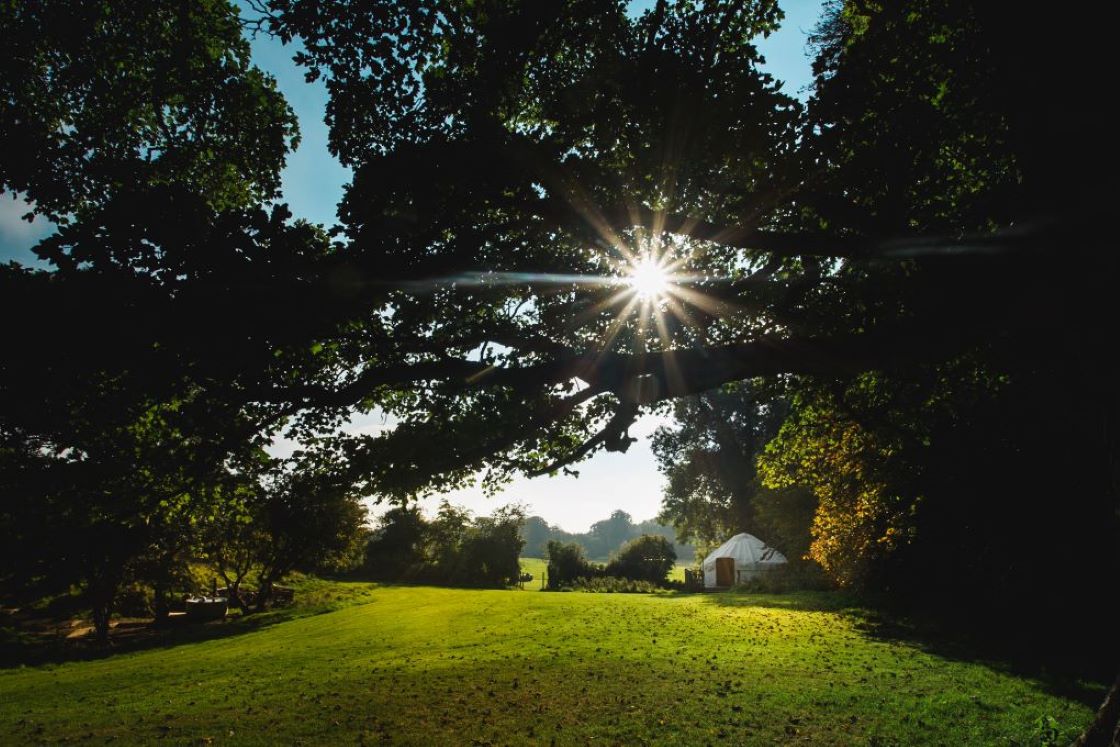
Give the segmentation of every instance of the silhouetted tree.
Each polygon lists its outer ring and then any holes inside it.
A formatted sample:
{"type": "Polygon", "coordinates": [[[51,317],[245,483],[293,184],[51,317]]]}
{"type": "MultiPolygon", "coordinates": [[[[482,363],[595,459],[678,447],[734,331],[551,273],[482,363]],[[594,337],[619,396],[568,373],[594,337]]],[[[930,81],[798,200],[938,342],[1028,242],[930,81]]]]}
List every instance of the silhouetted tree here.
{"type": "Polygon", "coordinates": [[[372,578],[394,580],[404,577],[410,568],[416,568],[424,562],[427,533],[427,524],[417,506],[398,506],[390,509],[380,517],[377,528],[367,543],[363,570],[372,578]]]}
{"type": "Polygon", "coordinates": [[[755,460],[768,440],[775,435],[787,409],[779,390],[762,382],[747,381],[674,402],[674,426],[664,426],[655,433],[652,446],[661,471],[667,478],[659,520],[675,525],[681,539],[697,541],[704,545],[720,544],[730,536],[745,531],[761,534],[756,518],[755,498],[760,488],[755,469],[755,460]]]}

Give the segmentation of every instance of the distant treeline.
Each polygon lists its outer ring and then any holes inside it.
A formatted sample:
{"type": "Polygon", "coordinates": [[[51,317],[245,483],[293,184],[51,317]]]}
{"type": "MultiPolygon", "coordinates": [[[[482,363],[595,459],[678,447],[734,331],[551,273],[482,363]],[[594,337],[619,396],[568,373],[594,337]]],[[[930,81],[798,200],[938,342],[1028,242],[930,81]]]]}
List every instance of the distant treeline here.
{"type": "Polygon", "coordinates": [[[526,542],[521,554],[525,557],[546,558],[548,542],[552,540],[578,544],[590,559],[605,560],[618,552],[624,544],[643,535],[654,535],[663,537],[672,543],[678,560],[690,562],[695,558],[695,546],[676,542],[676,530],[671,526],[663,525],[652,519],[636,523],[626,511],[616,510],[606,519],[594,523],[586,533],[572,533],[551,525],[543,517],[531,516],[526,518],[520,534],[526,542]]]}

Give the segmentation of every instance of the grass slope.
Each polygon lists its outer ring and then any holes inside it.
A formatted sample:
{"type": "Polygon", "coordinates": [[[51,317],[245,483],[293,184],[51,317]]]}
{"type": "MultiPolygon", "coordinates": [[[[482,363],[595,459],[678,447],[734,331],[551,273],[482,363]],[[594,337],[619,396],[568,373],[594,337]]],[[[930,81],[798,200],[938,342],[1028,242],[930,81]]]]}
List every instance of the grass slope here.
{"type": "Polygon", "coordinates": [[[377,742],[424,744],[660,743],[673,744],[808,742],[827,744],[1038,744],[1038,717],[1051,716],[1066,735],[1090,720],[1092,707],[1048,693],[1042,684],[975,663],[947,660],[905,644],[869,638],[851,615],[828,609],[832,596],[640,595],[480,591],[339,584],[339,598],[368,602],[224,638],[94,660],[0,672],[0,744],[115,740],[119,743],[351,744],[377,742]]]}

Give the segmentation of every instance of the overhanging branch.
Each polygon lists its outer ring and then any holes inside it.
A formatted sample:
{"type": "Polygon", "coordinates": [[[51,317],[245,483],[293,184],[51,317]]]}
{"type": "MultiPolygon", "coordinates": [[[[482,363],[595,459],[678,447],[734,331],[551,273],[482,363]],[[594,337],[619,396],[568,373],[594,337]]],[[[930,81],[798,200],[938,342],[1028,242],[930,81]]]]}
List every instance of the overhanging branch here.
{"type": "Polygon", "coordinates": [[[305,407],[354,405],[383,387],[412,389],[434,384],[465,390],[504,387],[527,392],[580,379],[599,391],[613,391],[622,401],[639,405],[710,390],[728,382],[761,376],[786,374],[848,375],[871,369],[938,358],[974,339],[983,339],[980,330],[902,326],[873,332],[825,337],[783,338],[769,337],[743,343],[712,347],[634,354],[595,351],[579,354],[572,351],[541,363],[522,366],[493,366],[482,362],[454,359],[368,368],[349,383],[337,389],[309,386],[271,389],[265,396],[266,401],[292,402],[305,407]]]}

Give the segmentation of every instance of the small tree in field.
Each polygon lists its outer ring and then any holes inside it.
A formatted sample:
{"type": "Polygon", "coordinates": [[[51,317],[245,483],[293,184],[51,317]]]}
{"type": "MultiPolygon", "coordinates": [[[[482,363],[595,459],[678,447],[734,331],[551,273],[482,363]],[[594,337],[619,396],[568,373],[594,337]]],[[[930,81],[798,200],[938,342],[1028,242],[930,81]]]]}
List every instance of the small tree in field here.
{"type": "Polygon", "coordinates": [[[519,558],[525,542],[519,534],[524,520],[523,510],[516,506],[507,506],[497,510],[492,516],[477,518],[466,532],[459,548],[457,569],[461,576],[457,581],[468,585],[491,586],[501,586],[516,581],[520,573],[519,558]]]}
{"type": "Polygon", "coordinates": [[[260,576],[256,608],[265,609],[271,601],[274,584],[294,570],[314,571],[339,569],[353,562],[364,536],[366,509],[351,490],[312,470],[292,472],[280,472],[259,483],[246,481],[229,501],[229,510],[215,517],[207,528],[206,555],[226,583],[235,604],[248,611],[239,593],[240,584],[254,570],[260,576]]]}
{"type": "Polygon", "coordinates": [[[260,580],[259,608],[265,608],[271,600],[273,585],[292,570],[331,568],[353,557],[356,546],[361,541],[366,512],[365,508],[347,486],[333,483],[305,473],[295,473],[281,477],[267,492],[259,517],[267,538],[259,550],[260,580]]]}
{"type": "Polygon", "coordinates": [[[656,584],[665,584],[677,558],[673,545],[665,537],[657,535],[643,535],[628,543],[608,565],[606,571],[607,575],[636,580],[644,580],[656,584]]]}
{"type": "Polygon", "coordinates": [[[547,570],[549,588],[555,589],[573,582],[579,578],[586,578],[595,575],[597,569],[585,559],[582,547],[575,543],[566,543],[551,539],[547,544],[548,562],[547,570]]]}
{"type": "Polygon", "coordinates": [[[418,507],[414,505],[392,508],[381,517],[376,528],[366,544],[364,564],[364,571],[369,578],[389,580],[399,579],[412,569],[420,568],[425,563],[425,544],[428,533],[428,526],[418,507]]]}

